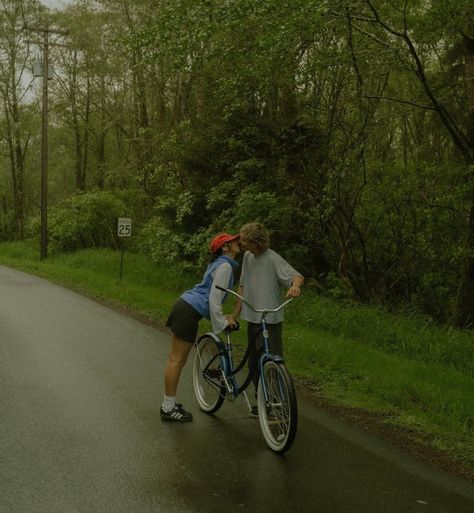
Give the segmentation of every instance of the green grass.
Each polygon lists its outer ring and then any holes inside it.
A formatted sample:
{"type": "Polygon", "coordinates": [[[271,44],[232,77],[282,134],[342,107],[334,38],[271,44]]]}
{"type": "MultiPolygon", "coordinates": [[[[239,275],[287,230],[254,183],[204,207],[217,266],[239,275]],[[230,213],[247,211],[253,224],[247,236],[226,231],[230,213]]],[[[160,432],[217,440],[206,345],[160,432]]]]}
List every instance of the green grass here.
{"type": "Polygon", "coordinates": [[[291,334],[285,337],[288,361],[294,374],[311,380],[314,386],[331,400],[349,407],[359,407],[370,411],[390,413],[389,421],[407,427],[416,429],[432,437],[433,443],[438,447],[446,450],[465,462],[474,463],[474,439],[473,435],[474,403],[474,381],[472,377],[449,367],[431,363],[426,363],[382,351],[369,345],[362,344],[351,339],[325,332],[318,332],[306,327],[288,325],[285,329],[287,335],[292,330],[291,334]]]}
{"type": "Polygon", "coordinates": [[[429,318],[418,315],[397,315],[376,307],[359,305],[338,303],[331,299],[318,297],[313,294],[306,294],[297,310],[291,310],[288,319],[311,327],[345,337],[355,342],[374,347],[388,353],[403,356],[421,361],[452,367],[473,377],[474,373],[474,332],[439,327],[429,318]]]}
{"type": "MultiPolygon", "coordinates": [[[[390,314],[379,308],[342,304],[317,296],[307,289],[302,298],[288,307],[285,325],[286,361],[293,374],[310,382],[319,395],[334,403],[386,414],[387,421],[416,430],[437,447],[445,450],[454,458],[471,468],[474,464],[474,333],[441,328],[424,318],[390,314]]],[[[40,262],[38,248],[30,242],[0,244],[0,263],[30,272],[116,306],[124,305],[159,322],[163,322],[178,294],[195,283],[200,278],[176,268],[155,265],[144,256],[125,253],[123,280],[119,283],[120,252],[102,249],[86,250],[72,254],[55,256],[40,262]]],[[[243,345],[246,334],[239,332],[235,338],[243,345]]],[[[202,324],[203,331],[210,327],[207,321],[202,324]]]]}

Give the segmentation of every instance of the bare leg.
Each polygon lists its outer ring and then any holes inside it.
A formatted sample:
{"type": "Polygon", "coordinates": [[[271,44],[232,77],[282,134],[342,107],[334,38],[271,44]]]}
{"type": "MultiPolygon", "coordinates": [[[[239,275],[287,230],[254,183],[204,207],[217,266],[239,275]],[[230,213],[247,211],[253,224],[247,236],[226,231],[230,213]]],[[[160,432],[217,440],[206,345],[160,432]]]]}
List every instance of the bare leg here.
{"type": "Polygon", "coordinates": [[[182,369],[186,363],[192,344],[181,339],[173,335],[172,344],[165,371],[165,395],[171,397],[176,396],[176,392],[182,369]]]}

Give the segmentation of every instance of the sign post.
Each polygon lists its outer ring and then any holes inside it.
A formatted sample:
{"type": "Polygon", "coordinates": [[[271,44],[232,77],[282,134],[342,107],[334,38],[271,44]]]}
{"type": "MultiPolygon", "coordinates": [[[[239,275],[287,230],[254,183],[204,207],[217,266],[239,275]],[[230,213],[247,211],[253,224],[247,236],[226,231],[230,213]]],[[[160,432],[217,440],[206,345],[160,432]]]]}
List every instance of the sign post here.
{"type": "Polygon", "coordinates": [[[124,243],[124,239],[130,237],[132,232],[132,218],[118,218],[117,227],[117,235],[121,240],[121,253],[120,270],[119,281],[122,281],[123,266],[124,256],[124,249],[125,245],[124,243]]]}

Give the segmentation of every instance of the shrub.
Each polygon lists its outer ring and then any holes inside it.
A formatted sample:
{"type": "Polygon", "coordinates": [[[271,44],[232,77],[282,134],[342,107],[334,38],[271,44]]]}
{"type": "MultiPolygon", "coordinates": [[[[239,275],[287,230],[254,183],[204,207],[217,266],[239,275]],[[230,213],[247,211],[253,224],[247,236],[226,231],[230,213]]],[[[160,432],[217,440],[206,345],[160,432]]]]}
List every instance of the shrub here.
{"type": "Polygon", "coordinates": [[[51,211],[49,225],[50,253],[68,252],[90,247],[117,247],[116,225],[118,217],[127,216],[125,204],[111,192],[99,191],[100,192],[81,193],[74,196],[51,211]]]}
{"type": "Polygon", "coordinates": [[[0,241],[14,240],[15,236],[15,221],[13,212],[9,212],[7,213],[0,213],[0,241]]]}
{"type": "Polygon", "coordinates": [[[184,241],[180,235],[169,229],[160,217],[152,217],[144,226],[139,235],[136,245],[138,249],[149,255],[156,263],[161,263],[165,262],[170,263],[180,261],[184,246],[184,241]]]}
{"type": "Polygon", "coordinates": [[[209,259],[209,242],[215,233],[210,227],[202,229],[192,235],[183,232],[179,233],[167,227],[166,220],[160,217],[153,217],[142,229],[134,246],[139,250],[150,256],[155,263],[160,264],[166,263],[171,264],[178,264],[188,271],[198,271],[199,273],[207,266],[209,259]]]}

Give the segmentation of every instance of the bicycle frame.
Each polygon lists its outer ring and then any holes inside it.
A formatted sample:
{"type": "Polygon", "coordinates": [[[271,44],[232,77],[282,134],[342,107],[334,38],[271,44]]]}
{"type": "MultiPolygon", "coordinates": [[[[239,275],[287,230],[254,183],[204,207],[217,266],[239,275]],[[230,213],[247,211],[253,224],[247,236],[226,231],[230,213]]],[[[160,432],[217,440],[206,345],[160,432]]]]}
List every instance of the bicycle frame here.
{"type": "MultiPolygon", "coordinates": [[[[236,397],[242,392],[250,408],[250,404],[245,392],[254,374],[251,370],[240,387],[235,376],[245,363],[246,359],[245,357],[236,368],[233,364],[233,356],[230,332],[226,331],[226,342],[213,333],[208,333],[215,341],[219,349],[219,354],[221,361],[221,365],[223,372],[223,378],[228,392],[236,397]]],[[[267,360],[271,360],[278,362],[283,362],[283,357],[271,354],[269,348],[269,336],[265,318],[267,314],[279,311],[292,301],[291,297],[275,309],[267,309],[257,310],[251,305],[241,296],[230,289],[216,286],[220,290],[232,294],[241,300],[250,308],[256,312],[262,314],[260,324],[261,324],[263,340],[263,350],[261,355],[258,360],[258,371],[262,380],[262,384],[265,400],[269,401],[269,396],[263,373],[263,367],[267,360]]],[[[220,386],[216,382],[216,386],[220,386]]]]}
{"type": "MultiPolygon", "coordinates": [[[[221,377],[223,378],[227,391],[235,397],[244,392],[247,386],[244,381],[245,386],[240,386],[235,376],[241,366],[240,364],[236,367],[234,367],[233,360],[232,345],[230,339],[230,333],[226,333],[226,339],[225,343],[220,337],[215,334],[210,332],[202,336],[212,337],[216,343],[219,351],[208,363],[204,371],[211,367],[217,357],[220,358],[222,373],[221,377]]],[[[222,385],[216,381],[214,381],[212,377],[207,376],[207,381],[219,389],[222,385]]],[[[200,338],[195,345],[199,347],[200,338]]]]}

